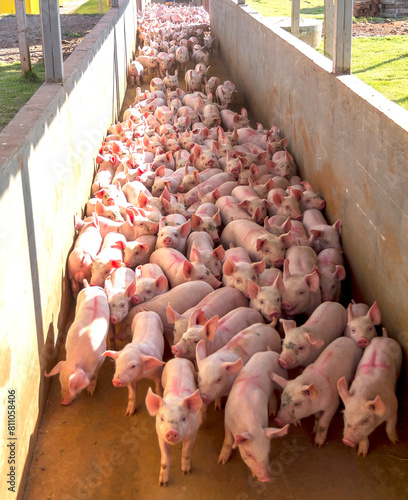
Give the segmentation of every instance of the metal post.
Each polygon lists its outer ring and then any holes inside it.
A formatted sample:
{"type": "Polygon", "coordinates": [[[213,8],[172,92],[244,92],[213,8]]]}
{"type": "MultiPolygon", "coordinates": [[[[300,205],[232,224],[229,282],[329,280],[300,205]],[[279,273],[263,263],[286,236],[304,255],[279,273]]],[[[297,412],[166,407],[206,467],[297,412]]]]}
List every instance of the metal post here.
{"type": "Polygon", "coordinates": [[[299,32],[300,12],[300,0],[292,0],[291,19],[291,33],[295,36],[299,36],[299,32]]]}
{"type": "Polygon", "coordinates": [[[334,13],[334,7],[333,0],[324,0],[324,55],[332,59],[333,55],[333,35],[334,13]]]}
{"type": "Polygon", "coordinates": [[[119,6],[119,0],[112,0],[111,6],[113,7],[111,8],[118,8],[119,6]]]}
{"type": "Polygon", "coordinates": [[[335,9],[334,31],[333,52],[333,74],[349,74],[351,66],[351,53],[352,31],[353,5],[353,0],[336,0],[335,9]]]}
{"type": "Polygon", "coordinates": [[[15,0],[15,4],[17,25],[19,46],[20,55],[21,69],[22,74],[31,71],[31,62],[30,58],[29,47],[26,34],[27,26],[25,4],[24,0],[15,0]]]}
{"type": "Polygon", "coordinates": [[[61,83],[63,80],[63,61],[61,35],[60,17],[58,0],[41,0],[40,5],[42,33],[43,49],[45,65],[46,81],[48,83],[61,83]]]}

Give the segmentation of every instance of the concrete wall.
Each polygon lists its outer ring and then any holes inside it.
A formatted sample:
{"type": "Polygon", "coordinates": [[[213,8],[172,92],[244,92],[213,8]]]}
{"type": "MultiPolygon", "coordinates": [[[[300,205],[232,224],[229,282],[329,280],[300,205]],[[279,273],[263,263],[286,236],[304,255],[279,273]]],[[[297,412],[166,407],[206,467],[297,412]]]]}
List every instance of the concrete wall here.
{"type": "Polygon", "coordinates": [[[73,216],[76,212],[80,213],[90,193],[95,156],[109,125],[116,120],[127,86],[127,67],[135,47],[136,35],[136,2],[124,0],[118,8],[110,10],[67,60],[64,65],[64,84],[44,84],[0,135],[0,252],[2,264],[0,274],[0,305],[2,313],[2,326],[0,330],[0,441],[3,447],[0,454],[1,498],[17,498],[13,491],[7,491],[6,479],[12,465],[8,460],[12,449],[5,447],[11,436],[7,427],[7,412],[6,405],[8,390],[14,390],[16,395],[16,491],[20,499],[24,486],[24,473],[29,463],[32,449],[50,381],[42,376],[44,369],[49,370],[56,362],[70,299],[69,285],[66,279],[66,260],[74,238],[73,216]]]}
{"type": "Polygon", "coordinates": [[[343,222],[342,242],[353,278],[353,297],[371,304],[376,300],[382,313],[383,322],[392,336],[398,339],[408,352],[407,306],[408,302],[408,164],[408,112],[391,102],[353,75],[335,77],[331,72],[331,61],[278,27],[268,27],[267,20],[248,7],[229,0],[210,1],[211,33],[217,38],[222,58],[231,72],[231,76],[243,92],[254,117],[266,126],[277,125],[289,140],[289,149],[300,167],[301,175],[322,193],[327,202],[326,214],[331,221],[341,218],[343,222]]]}

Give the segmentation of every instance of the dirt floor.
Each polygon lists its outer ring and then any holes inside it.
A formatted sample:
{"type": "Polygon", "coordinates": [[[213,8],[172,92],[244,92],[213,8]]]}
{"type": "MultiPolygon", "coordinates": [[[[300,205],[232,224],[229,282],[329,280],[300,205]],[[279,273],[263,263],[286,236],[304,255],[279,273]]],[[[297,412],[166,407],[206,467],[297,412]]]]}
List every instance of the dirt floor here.
{"type": "MultiPolygon", "coordinates": [[[[226,465],[217,464],[224,437],[223,413],[210,408],[206,422],[199,430],[192,457],[193,467],[191,475],[183,475],[181,469],[181,445],[175,445],[172,450],[172,460],[169,485],[165,488],[159,486],[160,453],[153,418],[148,415],[144,402],[149,382],[140,382],[138,390],[138,411],[133,417],[126,417],[127,390],[113,387],[114,362],[110,358],[105,361],[99,374],[97,391],[91,398],[84,392],[69,406],[60,405],[60,386],[58,377],[54,377],[38,436],[34,456],[26,486],[24,500],[192,500],[255,500],[278,498],[282,500],[383,500],[387,498],[395,500],[408,498],[408,418],[401,411],[398,428],[401,443],[393,446],[388,440],[383,426],[375,431],[370,440],[370,449],[367,458],[358,457],[356,450],[346,447],[341,441],[343,424],[341,413],[337,413],[329,430],[327,444],[320,449],[314,447],[311,434],[313,418],[304,419],[302,427],[291,427],[287,436],[273,441],[271,448],[271,462],[272,482],[260,483],[254,479],[236,450],[226,465]]],[[[217,75],[224,81],[228,75],[218,59],[212,59],[210,76],[217,75]]],[[[131,104],[135,95],[135,88],[129,88],[124,108],[131,104]]],[[[60,359],[66,359],[62,351],[60,359]]],[[[238,106],[246,103],[241,99],[238,106]]],[[[271,418],[270,425],[275,426],[271,418]]]]}
{"type": "MultiPolygon", "coordinates": [[[[102,16],[100,15],[61,15],[61,24],[63,56],[65,60],[82,40],[86,35],[95,26],[102,16]]],[[[19,61],[19,55],[17,33],[17,28],[15,16],[4,16],[0,18],[0,61],[5,62],[15,62],[19,61]]],[[[353,37],[368,36],[408,35],[408,20],[403,21],[386,19],[382,22],[372,22],[353,24],[353,37]]],[[[28,37],[30,48],[31,61],[34,63],[42,59],[41,30],[39,15],[27,15],[28,37]]]]}

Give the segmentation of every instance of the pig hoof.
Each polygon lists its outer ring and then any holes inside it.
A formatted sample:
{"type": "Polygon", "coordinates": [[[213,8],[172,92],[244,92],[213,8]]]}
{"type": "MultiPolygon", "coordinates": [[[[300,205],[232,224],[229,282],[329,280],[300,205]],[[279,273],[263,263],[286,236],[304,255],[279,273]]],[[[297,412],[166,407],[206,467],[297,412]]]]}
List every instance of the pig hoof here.
{"type": "Polygon", "coordinates": [[[135,414],[137,410],[137,408],[128,408],[126,411],[125,416],[131,416],[135,414]]]}
{"type": "Polygon", "coordinates": [[[159,481],[159,486],[161,486],[166,487],[168,483],[169,482],[159,481]]]}

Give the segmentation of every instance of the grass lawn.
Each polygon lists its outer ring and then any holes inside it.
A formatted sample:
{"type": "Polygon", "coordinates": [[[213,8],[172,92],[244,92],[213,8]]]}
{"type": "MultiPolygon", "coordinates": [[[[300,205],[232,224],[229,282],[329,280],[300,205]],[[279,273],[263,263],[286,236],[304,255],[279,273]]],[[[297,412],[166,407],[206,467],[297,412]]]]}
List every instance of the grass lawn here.
{"type": "MultiPolygon", "coordinates": [[[[246,0],[246,3],[259,13],[265,17],[290,17],[291,15],[292,2],[289,0],[246,0]]],[[[324,15],[324,0],[300,0],[300,13],[301,17],[309,17],[321,20],[323,21],[324,15]]]]}
{"type": "Polygon", "coordinates": [[[43,63],[38,63],[32,66],[37,79],[30,77],[26,78],[21,76],[21,68],[20,63],[6,64],[0,62],[0,131],[4,128],[7,123],[14,117],[19,110],[30,98],[45,80],[45,69],[43,63]]]}
{"type": "MultiPolygon", "coordinates": [[[[408,110],[408,36],[390,36],[386,37],[352,38],[352,52],[351,69],[352,73],[389,99],[408,110]]],[[[291,0],[246,0],[246,3],[265,17],[291,17],[291,0]]],[[[323,20],[324,14],[324,0],[300,0],[300,7],[301,17],[310,17],[323,20]]],[[[361,18],[353,22],[367,22],[367,18],[361,18]]],[[[323,52],[323,42],[317,51],[323,52]]],[[[373,18],[373,20],[381,20],[381,18],[373,18]]]]}
{"type": "Polygon", "coordinates": [[[351,70],[353,74],[391,100],[408,110],[408,84],[407,80],[408,72],[408,41],[406,36],[389,36],[380,38],[369,37],[365,38],[354,38],[352,45],[352,59],[351,70]]]}
{"type": "MultiPolygon", "coordinates": [[[[98,0],[87,0],[89,1],[80,6],[77,10],[72,13],[74,14],[99,14],[99,4],[98,0]]],[[[111,6],[106,6],[107,2],[106,0],[102,0],[102,2],[103,14],[104,14],[110,10],[111,6]]]]}

